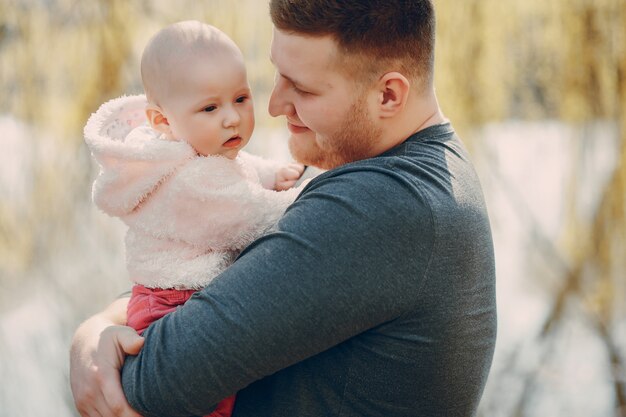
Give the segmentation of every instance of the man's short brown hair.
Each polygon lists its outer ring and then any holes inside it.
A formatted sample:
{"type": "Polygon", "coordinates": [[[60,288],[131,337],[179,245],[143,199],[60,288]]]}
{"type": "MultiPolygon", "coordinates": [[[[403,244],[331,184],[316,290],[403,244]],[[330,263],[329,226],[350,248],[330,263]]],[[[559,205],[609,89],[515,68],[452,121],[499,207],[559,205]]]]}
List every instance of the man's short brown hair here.
{"type": "Polygon", "coordinates": [[[435,18],[432,0],[270,0],[270,14],[275,27],[281,31],[292,32],[303,35],[320,36],[330,35],[335,39],[343,58],[339,63],[344,71],[352,73],[358,71],[368,78],[381,76],[383,71],[397,71],[414,80],[418,80],[423,87],[432,84],[434,57],[435,31],[435,18]]]}

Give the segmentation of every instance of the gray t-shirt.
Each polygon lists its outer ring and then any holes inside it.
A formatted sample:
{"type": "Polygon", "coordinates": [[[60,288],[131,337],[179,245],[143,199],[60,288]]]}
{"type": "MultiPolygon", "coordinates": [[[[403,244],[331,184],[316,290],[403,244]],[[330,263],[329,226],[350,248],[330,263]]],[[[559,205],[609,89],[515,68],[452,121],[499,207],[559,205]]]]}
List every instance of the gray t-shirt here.
{"type": "Polygon", "coordinates": [[[219,400],[238,392],[233,417],[474,416],[491,366],[496,334],[495,272],[491,231],[479,181],[463,146],[448,123],[426,128],[386,153],[323,173],[310,183],[280,221],[274,231],[252,243],[227,270],[175,312],[156,322],[144,334],[147,340],[139,356],[126,359],[122,377],[124,390],[130,404],[145,416],[187,416],[208,414],[219,400]]]}

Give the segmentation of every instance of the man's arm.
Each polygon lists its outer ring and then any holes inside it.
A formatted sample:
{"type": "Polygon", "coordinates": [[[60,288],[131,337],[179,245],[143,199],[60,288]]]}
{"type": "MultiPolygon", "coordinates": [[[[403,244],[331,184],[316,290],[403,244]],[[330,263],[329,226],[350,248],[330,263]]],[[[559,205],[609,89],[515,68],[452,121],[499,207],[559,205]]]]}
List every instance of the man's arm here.
{"type": "Polygon", "coordinates": [[[428,264],[431,246],[417,247],[405,244],[419,234],[427,242],[433,229],[429,212],[422,216],[415,212],[418,191],[399,183],[392,172],[362,172],[338,177],[327,175],[316,180],[289,209],[274,232],[255,241],[232,266],[175,312],[156,322],[144,334],[146,342],[138,357],[127,357],[122,376],[124,390],[130,403],[145,416],[184,416],[205,414],[220,400],[255,381],[334,346],[368,329],[398,317],[413,308],[420,286],[420,268],[428,264]],[[398,258],[403,264],[419,265],[418,269],[398,267],[398,258]],[[407,223],[405,212],[410,212],[413,219],[407,223]]]}
{"type": "Polygon", "coordinates": [[[121,389],[119,372],[126,354],[137,354],[143,344],[143,339],[131,328],[124,326],[126,322],[126,308],[129,298],[121,298],[116,300],[103,311],[91,317],[81,324],[74,335],[70,352],[70,383],[76,407],[82,417],[110,416],[129,417],[141,417],[129,405],[121,389]]]}

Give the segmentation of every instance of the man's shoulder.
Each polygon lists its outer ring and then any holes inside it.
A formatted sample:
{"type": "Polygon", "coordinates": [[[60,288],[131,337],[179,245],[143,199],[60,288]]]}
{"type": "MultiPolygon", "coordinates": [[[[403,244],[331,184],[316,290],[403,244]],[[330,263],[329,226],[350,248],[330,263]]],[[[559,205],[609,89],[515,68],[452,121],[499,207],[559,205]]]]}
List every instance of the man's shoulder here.
{"type": "Polygon", "coordinates": [[[421,189],[403,168],[395,167],[382,160],[359,161],[322,173],[311,181],[300,194],[295,204],[288,210],[288,214],[296,214],[295,218],[307,222],[311,216],[318,218],[320,213],[324,213],[324,218],[333,221],[336,228],[339,224],[353,228],[355,222],[363,222],[393,229],[409,223],[419,223],[421,227],[431,227],[423,222],[430,223],[432,207],[430,199],[421,189]]]}
{"type": "Polygon", "coordinates": [[[349,163],[321,174],[316,177],[311,181],[311,185],[322,186],[329,190],[336,190],[340,192],[357,193],[365,189],[365,196],[377,192],[379,197],[395,193],[403,194],[420,192],[420,190],[436,187],[441,179],[451,177],[450,166],[446,163],[449,159],[446,155],[447,151],[438,146],[427,145],[423,146],[413,143],[407,143],[393,152],[349,163]]]}
{"type": "Polygon", "coordinates": [[[358,161],[324,172],[313,178],[307,188],[312,190],[323,191],[331,193],[339,193],[345,195],[352,195],[364,197],[374,194],[379,198],[381,191],[394,192],[404,182],[409,174],[401,167],[395,167],[382,157],[378,157],[365,160],[358,161]]]}

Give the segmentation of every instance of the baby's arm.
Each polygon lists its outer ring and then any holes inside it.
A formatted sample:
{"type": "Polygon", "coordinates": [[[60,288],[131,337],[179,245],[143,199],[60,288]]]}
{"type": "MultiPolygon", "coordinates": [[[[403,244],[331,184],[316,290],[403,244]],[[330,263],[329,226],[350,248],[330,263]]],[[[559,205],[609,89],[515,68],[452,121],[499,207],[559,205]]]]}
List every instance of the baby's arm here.
{"type": "Polygon", "coordinates": [[[239,154],[244,161],[256,171],[264,188],[279,191],[286,190],[293,187],[304,171],[304,165],[297,163],[284,164],[278,161],[270,160],[242,151],[239,154]]]}
{"type": "Polygon", "coordinates": [[[276,171],[276,179],[274,189],[278,191],[286,190],[294,186],[301,176],[304,170],[304,165],[297,163],[292,163],[282,167],[276,171]]]}
{"type": "Polygon", "coordinates": [[[160,230],[171,238],[187,242],[194,246],[210,248],[216,250],[242,249],[254,240],[267,232],[280,218],[286,209],[295,199],[301,190],[300,187],[278,192],[266,189],[256,182],[245,177],[241,171],[235,169],[236,164],[221,158],[207,159],[202,158],[192,162],[180,171],[165,185],[169,190],[167,199],[181,204],[173,204],[171,212],[165,213],[161,210],[157,219],[165,214],[169,221],[160,223],[160,230]]]}

